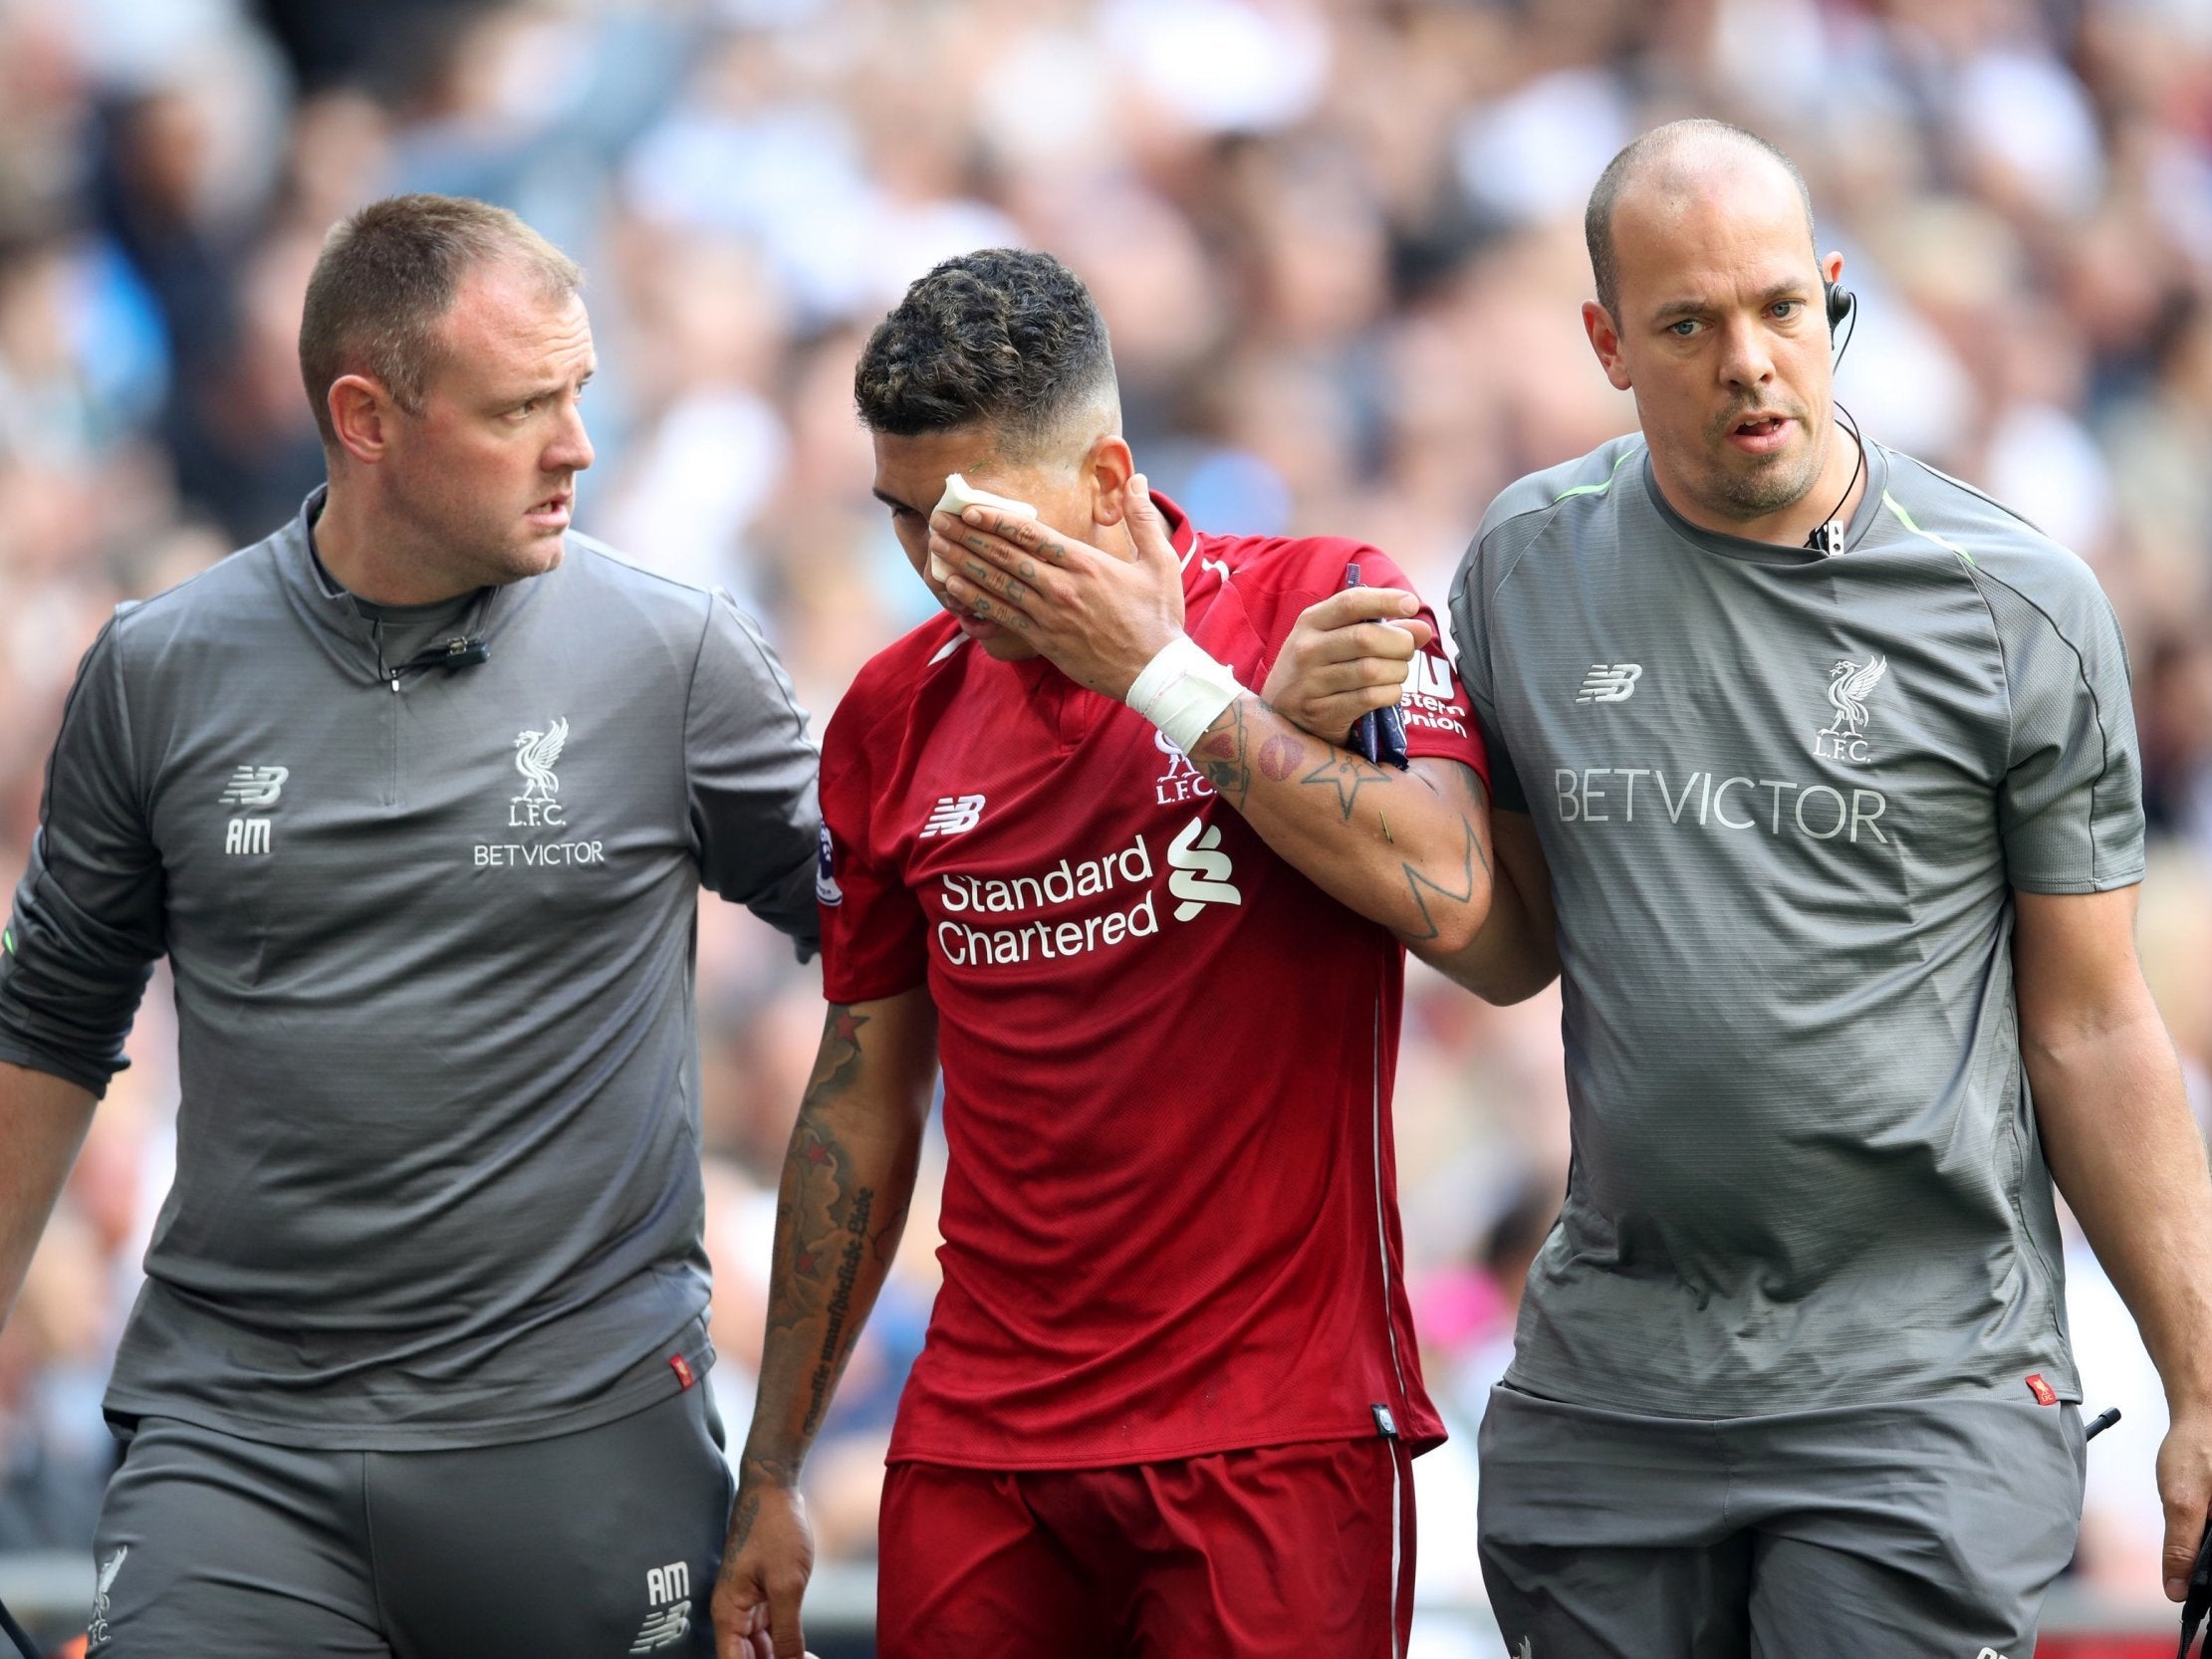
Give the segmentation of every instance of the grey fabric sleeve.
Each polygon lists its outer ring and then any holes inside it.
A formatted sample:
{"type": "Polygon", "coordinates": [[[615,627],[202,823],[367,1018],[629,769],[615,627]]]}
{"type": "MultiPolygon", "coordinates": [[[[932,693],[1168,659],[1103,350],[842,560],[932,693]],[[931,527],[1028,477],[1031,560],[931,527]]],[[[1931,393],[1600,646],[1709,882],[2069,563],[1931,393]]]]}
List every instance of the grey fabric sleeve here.
{"type": "Polygon", "coordinates": [[[2070,559],[2039,563],[2033,593],[1993,576],[1983,583],[2003,648],[2011,726],[2007,772],[1998,789],[1998,815],[2010,885],[2028,891],[2057,894],[2104,891],[2138,882],[2145,869],[2140,763],[2123,641],[2112,610],[2088,568],[2070,559]]]}
{"type": "Polygon", "coordinates": [[[1487,623],[1493,582],[1491,533],[1487,524],[1466,555],[1449,598],[1457,666],[1489,758],[1491,799],[1498,809],[1527,814],[1529,805],[1497,716],[1492,646],[1487,623]]]}
{"type": "Polygon", "coordinates": [[[703,884],[727,900],[743,904],[793,939],[802,962],[813,957],[821,934],[813,886],[820,819],[817,797],[819,754],[787,673],[763,636],[724,593],[713,593],[687,700],[684,741],[689,819],[703,884]]]}
{"type": "Polygon", "coordinates": [[[111,621],[87,653],[67,704],[50,763],[41,819],[0,953],[0,1060],[55,1074],[101,1094],[125,1062],[123,1050],[154,961],[165,952],[163,871],[149,833],[136,782],[116,619],[111,621]]]}

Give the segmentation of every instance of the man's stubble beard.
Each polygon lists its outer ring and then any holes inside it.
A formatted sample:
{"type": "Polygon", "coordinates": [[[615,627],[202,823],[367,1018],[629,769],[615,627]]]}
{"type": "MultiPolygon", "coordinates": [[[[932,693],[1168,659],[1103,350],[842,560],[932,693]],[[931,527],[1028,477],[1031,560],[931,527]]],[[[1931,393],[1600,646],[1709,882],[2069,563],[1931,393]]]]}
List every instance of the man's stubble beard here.
{"type": "Polygon", "coordinates": [[[507,586],[557,568],[565,551],[566,530],[556,539],[549,555],[541,539],[534,536],[518,544],[514,539],[518,526],[512,521],[501,524],[479,510],[481,504],[440,494],[426,498],[409,495],[403,509],[414,540],[426,556],[426,561],[440,576],[467,589],[507,586]]]}
{"type": "Polygon", "coordinates": [[[1815,488],[1826,464],[1826,444],[1808,443],[1801,464],[1792,467],[1787,456],[1750,472],[1735,472],[1724,460],[1709,473],[1712,486],[1707,505],[1715,512],[1747,523],[1785,510],[1801,502],[1815,488]]]}

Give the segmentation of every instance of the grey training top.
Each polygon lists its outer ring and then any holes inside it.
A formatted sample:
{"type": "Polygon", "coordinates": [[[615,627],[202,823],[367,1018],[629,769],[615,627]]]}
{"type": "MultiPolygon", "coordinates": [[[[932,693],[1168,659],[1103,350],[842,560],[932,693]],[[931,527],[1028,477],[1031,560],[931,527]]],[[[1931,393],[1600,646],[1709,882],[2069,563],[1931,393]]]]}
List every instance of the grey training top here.
{"type": "Polygon", "coordinates": [[[271,1442],[381,1450],[528,1440],[613,1419],[680,1387],[670,1356],[707,1363],[693,969],[696,893],[701,882],[813,946],[817,754],[776,657],[727,599],[637,571],[579,535],[556,571],[490,593],[480,617],[489,660],[379,677],[368,622],[316,578],[305,518],[167,593],[121,609],[87,655],[61,724],[37,837],[0,958],[0,1058],[102,1089],[115,1069],[152,959],[171,957],[180,1030],[177,1165],[107,1400],[112,1413],[165,1415],[271,1442]]]}
{"type": "Polygon", "coordinates": [[[2018,1044],[2010,889],[2081,894],[2136,883],[2144,870],[2138,765],[2123,643],[2088,567],[1977,491],[1870,443],[1865,497],[1838,558],[1703,533],[1663,503],[1638,436],[1511,486],[1490,510],[1451,595],[1462,672],[1490,746],[1498,806],[1532,814],[1557,900],[1574,1154],[1566,1208],[1531,1272],[1510,1381],[1543,1396],[1645,1413],[1719,1417],[1992,1390],[2022,1393],[2030,1374],[2079,1399],[2063,1316],[2060,1238],[2018,1044]]]}

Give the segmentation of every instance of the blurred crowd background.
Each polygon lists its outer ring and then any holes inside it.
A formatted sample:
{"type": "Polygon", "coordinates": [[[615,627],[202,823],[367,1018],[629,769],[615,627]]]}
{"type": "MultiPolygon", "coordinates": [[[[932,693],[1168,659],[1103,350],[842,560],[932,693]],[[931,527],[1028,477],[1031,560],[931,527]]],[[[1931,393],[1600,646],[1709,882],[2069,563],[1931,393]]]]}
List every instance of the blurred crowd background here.
{"type": "MultiPolygon", "coordinates": [[[[1344,533],[1384,547],[1435,596],[1495,491],[1632,425],[1583,342],[1582,203],[1604,160],[1644,125],[1689,113],[1738,119],[1796,154],[1860,305],[1842,394],[1869,433],[1992,490],[2095,565],[2130,640],[2155,851],[2142,905],[2142,951],[2204,1115],[2212,1022],[2212,0],[0,0],[0,878],[13,887],[36,822],[44,759],[78,657],[117,601],[155,592],[278,526],[322,474],[294,352],[301,291],[327,226],[375,194],[429,188],[507,203],[586,263],[602,367],[586,407],[600,459],[581,485],[578,525],[651,568],[728,588],[766,623],[819,724],[864,658],[927,611],[876,503],[849,379],[864,331],[937,258],[985,244],[1050,247],[1088,278],[1113,331],[1131,441],[1151,478],[1209,527],[1344,533]]],[[[1428,1377],[1459,1438],[1421,1466],[1423,1595],[1475,1601],[1472,1431],[1507,1351],[1520,1273],[1558,1206],[1568,1149],[1555,998],[1496,1012],[1416,969],[1407,1000],[1397,1116],[1405,1229],[1428,1377]]],[[[174,1027],[159,980],[0,1348],[0,1550],[87,1544],[112,1453],[97,1403],[170,1164],[174,1027]]],[[[746,915],[709,902],[699,938],[718,1393],[735,1435],[747,1420],[780,1154],[819,1033],[818,981],[746,915]]],[[[2108,1283],[2077,1247],[2071,1294],[2089,1409],[2117,1403],[2127,1420],[2094,1448],[2082,1579],[2119,1598],[2156,1598],[2158,1389],[2108,1283]]],[[[933,1293],[931,1206],[918,1202],[906,1248],[809,1472],[824,1553],[867,1557],[885,1429],[933,1293]]],[[[1423,1619],[1417,1653],[1476,1651],[1443,1615],[1423,1619]]]]}

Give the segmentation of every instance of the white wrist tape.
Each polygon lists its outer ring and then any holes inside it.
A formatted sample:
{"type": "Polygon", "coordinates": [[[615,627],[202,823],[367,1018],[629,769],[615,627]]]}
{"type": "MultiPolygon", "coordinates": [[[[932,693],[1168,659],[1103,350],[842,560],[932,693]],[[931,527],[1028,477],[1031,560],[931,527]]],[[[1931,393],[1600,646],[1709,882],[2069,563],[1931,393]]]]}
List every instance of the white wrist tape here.
{"type": "Polygon", "coordinates": [[[1186,756],[1192,753],[1206,730],[1245,691],[1230,669],[1210,656],[1187,635],[1178,633],[1139,673],[1123,699],[1128,706],[1156,726],[1186,756]]]}
{"type": "MultiPolygon", "coordinates": [[[[1015,517],[1034,519],[1038,517],[1035,506],[980,490],[968,484],[960,473],[947,475],[944,490],[934,510],[958,517],[969,506],[989,507],[1015,517]]],[[[931,555],[928,561],[932,578],[941,584],[952,572],[942,561],[931,555]]]]}

